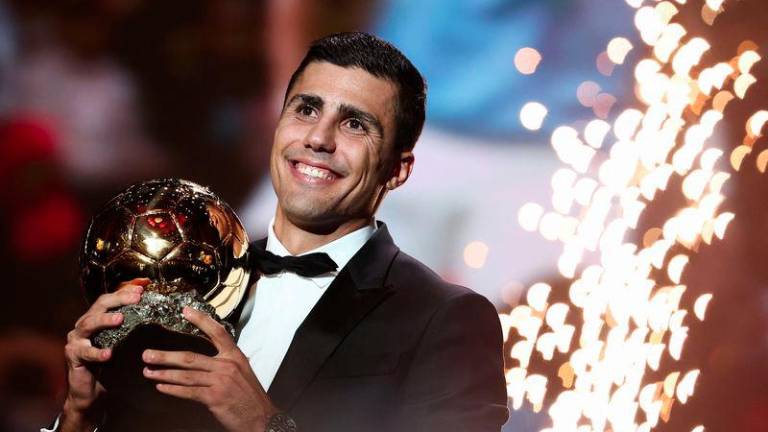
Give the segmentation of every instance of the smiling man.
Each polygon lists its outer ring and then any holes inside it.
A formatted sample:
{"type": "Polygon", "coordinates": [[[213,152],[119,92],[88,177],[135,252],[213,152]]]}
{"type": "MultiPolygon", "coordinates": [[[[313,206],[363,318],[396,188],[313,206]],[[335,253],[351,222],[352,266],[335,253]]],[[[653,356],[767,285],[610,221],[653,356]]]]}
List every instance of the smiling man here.
{"type": "Polygon", "coordinates": [[[395,121],[398,91],[397,83],[375,76],[361,68],[349,68],[326,62],[315,61],[307,64],[302,73],[294,80],[276,130],[270,165],[274,189],[280,198],[275,219],[275,232],[291,252],[299,253],[312,249],[372,223],[372,216],[387,191],[405,182],[412,168],[414,159],[410,149],[403,144],[399,150],[395,139],[397,128],[395,121]]]}
{"type": "MultiPolygon", "coordinates": [[[[209,335],[220,352],[213,357],[183,352],[145,351],[143,358],[148,365],[166,369],[145,368],[145,375],[161,392],[197,402],[208,409],[220,429],[232,431],[406,431],[499,431],[507,417],[501,330],[494,307],[485,298],[468,289],[446,283],[426,267],[397,249],[384,224],[373,218],[385,194],[406,182],[415,163],[412,151],[424,121],[425,83],[416,68],[393,46],[368,34],[348,33],[329,36],[314,43],[290,81],[273,143],[270,166],[278,204],[267,238],[252,245],[251,255],[260,274],[243,305],[235,343],[217,322],[193,310],[185,310],[185,316],[209,335]]],[[[98,424],[98,401],[104,390],[82,364],[109,360],[110,352],[88,347],[87,339],[96,329],[118,325],[122,317],[107,312],[109,308],[138,301],[144,281],[132,281],[117,293],[103,295],[75,326],[67,346],[70,388],[60,424],[61,430],[90,430],[98,424]]]]}

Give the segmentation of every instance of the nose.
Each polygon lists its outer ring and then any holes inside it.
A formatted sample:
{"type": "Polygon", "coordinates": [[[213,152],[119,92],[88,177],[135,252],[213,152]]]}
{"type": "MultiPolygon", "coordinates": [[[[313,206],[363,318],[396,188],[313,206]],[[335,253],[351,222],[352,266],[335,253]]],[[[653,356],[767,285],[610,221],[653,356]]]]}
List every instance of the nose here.
{"type": "Polygon", "coordinates": [[[316,152],[324,152],[331,153],[335,151],[335,130],[334,123],[330,121],[319,121],[309,130],[305,139],[305,147],[311,149],[316,152]]]}

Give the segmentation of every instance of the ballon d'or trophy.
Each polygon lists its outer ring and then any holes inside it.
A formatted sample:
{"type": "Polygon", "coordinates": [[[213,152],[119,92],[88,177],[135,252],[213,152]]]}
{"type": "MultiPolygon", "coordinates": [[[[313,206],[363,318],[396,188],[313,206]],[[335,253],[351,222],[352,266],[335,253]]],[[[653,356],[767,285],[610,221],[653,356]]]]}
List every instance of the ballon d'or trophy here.
{"type": "Polygon", "coordinates": [[[112,357],[108,362],[93,367],[98,379],[106,390],[106,426],[98,430],[136,430],[149,427],[168,430],[204,430],[210,415],[203,405],[161,394],[141,372],[145,365],[140,356],[144,350],[191,351],[213,356],[218,352],[207,336],[183,317],[182,308],[188,306],[206,313],[221,323],[234,335],[233,326],[225,320],[232,316],[247,290],[249,277],[247,261],[248,238],[244,228],[233,210],[208,189],[192,182],[178,179],[158,179],[132,185],[109,201],[91,221],[81,252],[81,282],[87,299],[91,304],[102,294],[115,291],[121,283],[137,278],[150,278],[138,303],[116,308],[124,317],[121,326],[102,330],[92,337],[92,345],[101,348],[112,348],[112,357]]]}

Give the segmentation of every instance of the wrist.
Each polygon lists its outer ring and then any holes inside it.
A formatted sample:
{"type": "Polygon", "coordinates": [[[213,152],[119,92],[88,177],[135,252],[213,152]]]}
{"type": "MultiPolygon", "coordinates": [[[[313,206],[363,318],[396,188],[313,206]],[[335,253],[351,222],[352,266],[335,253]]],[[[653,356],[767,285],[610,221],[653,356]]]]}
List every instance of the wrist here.
{"type": "Polygon", "coordinates": [[[266,432],[269,423],[272,417],[279,412],[276,408],[272,407],[267,407],[255,420],[256,427],[255,432],[266,432]]]}
{"type": "Polygon", "coordinates": [[[78,407],[71,399],[67,398],[64,403],[63,409],[60,418],[58,431],[63,432],[92,432],[97,426],[92,413],[78,407]]]}

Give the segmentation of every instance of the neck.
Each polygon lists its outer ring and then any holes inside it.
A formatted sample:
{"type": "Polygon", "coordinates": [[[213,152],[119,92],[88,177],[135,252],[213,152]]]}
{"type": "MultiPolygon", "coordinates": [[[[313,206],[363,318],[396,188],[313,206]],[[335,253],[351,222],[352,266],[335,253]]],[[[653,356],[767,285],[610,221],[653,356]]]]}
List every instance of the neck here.
{"type": "Polygon", "coordinates": [[[305,227],[298,224],[294,223],[278,209],[275,216],[274,229],[275,234],[282,245],[293,255],[298,255],[317,248],[329,243],[361,228],[371,223],[373,218],[365,218],[349,220],[339,224],[334,224],[330,226],[318,227],[305,227]]]}

